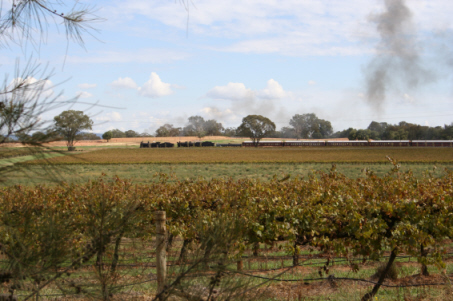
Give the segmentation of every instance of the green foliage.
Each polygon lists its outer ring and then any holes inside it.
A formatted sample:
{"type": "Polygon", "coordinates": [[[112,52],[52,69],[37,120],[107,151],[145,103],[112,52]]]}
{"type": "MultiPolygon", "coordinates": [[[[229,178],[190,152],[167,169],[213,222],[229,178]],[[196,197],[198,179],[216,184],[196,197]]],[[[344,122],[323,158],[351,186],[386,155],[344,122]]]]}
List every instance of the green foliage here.
{"type": "Polygon", "coordinates": [[[129,130],[125,131],[125,133],[126,137],[130,138],[135,137],[140,137],[141,135],[139,133],[132,130],[129,130]]]}
{"type": "Polygon", "coordinates": [[[164,124],[164,125],[160,127],[156,130],[155,135],[157,137],[175,137],[180,135],[181,131],[181,129],[180,128],[176,128],[171,124],[164,124]]]}
{"type": "Polygon", "coordinates": [[[224,129],[221,123],[216,122],[216,120],[206,120],[200,116],[192,116],[188,118],[188,124],[182,131],[185,136],[196,136],[200,138],[206,136],[210,136],[221,135],[224,129]]]}
{"type": "Polygon", "coordinates": [[[249,115],[243,118],[242,123],[237,130],[238,135],[249,137],[253,142],[256,147],[258,144],[261,139],[274,132],[276,128],[275,124],[271,120],[266,117],[259,115],[249,115]]]}
{"type": "MultiPolygon", "coordinates": [[[[170,175],[158,173],[156,182],[146,185],[135,185],[117,178],[110,182],[101,179],[81,185],[66,185],[28,189],[18,186],[0,190],[0,247],[7,257],[4,272],[9,273],[12,283],[21,283],[23,279],[34,275],[57,276],[60,289],[74,291],[60,271],[65,262],[75,269],[86,263],[94,268],[97,286],[87,286],[78,293],[105,299],[117,290],[118,242],[124,237],[149,241],[154,234],[153,211],[163,210],[167,213],[169,234],[197,243],[201,263],[213,262],[219,265],[219,273],[225,270],[221,260],[232,260],[240,257],[247,248],[258,243],[271,244],[279,239],[287,242],[286,250],[291,253],[305,244],[323,253],[349,257],[360,256],[366,259],[379,260],[391,250],[396,254],[404,253],[416,257],[423,263],[444,267],[442,257],[447,250],[443,240],[453,238],[453,171],[441,178],[435,178],[428,173],[421,179],[415,178],[411,172],[401,172],[399,163],[389,158],[392,168],[391,172],[381,177],[368,170],[365,178],[351,179],[339,173],[334,165],[329,172],[320,172],[303,180],[288,176],[270,181],[219,179],[169,182],[170,175]],[[421,254],[420,245],[430,250],[429,254],[421,254]],[[223,252],[214,252],[214,246],[223,252]]],[[[172,288],[186,288],[191,286],[180,280],[172,288]]]]}
{"type": "Polygon", "coordinates": [[[389,124],[385,122],[380,122],[372,121],[367,129],[355,129],[351,128],[337,132],[330,137],[335,138],[348,138],[351,140],[364,140],[368,139],[379,140],[453,140],[453,124],[433,127],[418,125],[402,121],[397,124],[389,124]]]}
{"type": "MultiPolygon", "coordinates": [[[[293,116],[289,123],[292,127],[292,130],[295,134],[297,138],[302,138],[309,139],[307,138],[319,139],[329,137],[333,132],[333,130],[330,122],[319,118],[313,113],[309,114],[305,114],[301,115],[297,114],[293,116]]],[[[284,132],[288,132],[287,128],[284,132]]]]}
{"type": "Polygon", "coordinates": [[[125,138],[126,136],[126,134],[122,131],[118,129],[114,129],[110,131],[112,134],[112,138],[125,138]]]}
{"type": "Polygon", "coordinates": [[[112,139],[113,136],[111,131],[108,131],[106,132],[102,135],[102,137],[105,141],[106,139],[107,141],[107,142],[112,139]]]}
{"type": "Polygon", "coordinates": [[[54,117],[54,127],[55,131],[64,137],[67,142],[68,149],[73,146],[77,140],[77,136],[81,130],[91,130],[93,122],[88,115],[84,115],[83,111],[68,110],[63,112],[59,115],[54,117]]]}
{"type": "Polygon", "coordinates": [[[97,135],[93,133],[81,132],[83,133],[78,134],[77,136],[77,140],[100,140],[100,137],[97,135]]]}

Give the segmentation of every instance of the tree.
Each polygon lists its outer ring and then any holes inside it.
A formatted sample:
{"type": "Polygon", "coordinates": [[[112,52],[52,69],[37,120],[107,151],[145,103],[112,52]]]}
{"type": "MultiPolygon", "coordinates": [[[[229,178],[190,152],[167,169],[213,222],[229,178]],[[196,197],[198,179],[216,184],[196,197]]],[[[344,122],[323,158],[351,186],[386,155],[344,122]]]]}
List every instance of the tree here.
{"type": "Polygon", "coordinates": [[[188,120],[189,124],[185,127],[184,127],[183,131],[185,136],[196,136],[200,138],[206,135],[205,126],[205,119],[200,116],[192,116],[188,118],[188,120]]]}
{"type": "Polygon", "coordinates": [[[156,130],[155,135],[157,137],[175,137],[180,135],[181,130],[180,128],[176,128],[171,124],[164,124],[164,125],[160,127],[156,130]]]}
{"type": "Polygon", "coordinates": [[[293,128],[289,127],[282,127],[280,131],[281,133],[281,138],[295,138],[295,133],[293,128]]]}
{"type": "Polygon", "coordinates": [[[54,117],[54,123],[55,131],[64,136],[67,142],[68,150],[74,150],[74,145],[77,140],[77,134],[82,130],[91,130],[93,122],[90,118],[81,111],[69,110],[63,112],[59,115],[54,117]]]}
{"type": "Polygon", "coordinates": [[[131,137],[140,137],[140,134],[139,133],[132,130],[129,130],[125,131],[125,133],[126,137],[130,138],[131,137]]]}
{"type": "Polygon", "coordinates": [[[203,126],[204,130],[206,136],[217,136],[222,134],[222,132],[224,129],[222,124],[217,122],[215,119],[205,121],[203,126]]]}
{"type": "Polygon", "coordinates": [[[442,135],[442,139],[449,140],[453,140],[453,121],[450,125],[446,125],[445,123],[442,135]]]}
{"type": "Polygon", "coordinates": [[[379,139],[388,127],[389,125],[389,124],[385,122],[380,122],[372,121],[368,127],[367,129],[368,129],[377,133],[378,137],[379,139]]]}
{"type": "Polygon", "coordinates": [[[309,114],[305,114],[301,115],[297,114],[293,116],[289,123],[292,126],[297,139],[302,138],[308,139],[309,138],[325,138],[329,136],[333,133],[333,130],[330,122],[319,118],[313,113],[309,114]]]}
{"type": "Polygon", "coordinates": [[[112,138],[112,132],[110,131],[105,132],[102,136],[102,137],[105,141],[106,139],[108,143],[112,138]]]}
{"type": "Polygon", "coordinates": [[[84,132],[83,132],[79,134],[78,133],[76,141],[77,140],[100,140],[100,137],[94,133],[84,132]]]}
{"type": "Polygon", "coordinates": [[[276,127],[272,121],[266,117],[259,115],[248,115],[242,119],[242,124],[238,127],[237,131],[240,135],[249,137],[253,142],[256,148],[260,140],[267,135],[268,135],[275,131],[276,127]]]}
{"type": "Polygon", "coordinates": [[[225,128],[223,131],[222,135],[230,137],[232,137],[236,136],[236,133],[237,129],[232,127],[228,127],[230,128],[225,128]]]}
{"type": "Polygon", "coordinates": [[[112,131],[111,129],[112,137],[113,138],[125,138],[126,136],[126,134],[122,131],[118,129],[113,129],[112,131]]]}
{"type": "MultiPolygon", "coordinates": [[[[25,67],[21,67],[17,59],[15,76],[11,79],[5,76],[4,83],[0,88],[0,131],[4,137],[0,139],[0,144],[4,142],[10,137],[14,136],[29,137],[20,142],[40,147],[43,142],[41,138],[48,139],[41,135],[30,136],[36,130],[43,131],[50,125],[38,117],[42,114],[67,103],[61,102],[57,104],[56,100],[62,95],[46,96],[48,80],[53,74],[44,68],[40,68],[39,64],[29,60],[25,67]]],[[[61,20],[64,25],[67,38],[83,45],[82,34],[92,32],[90,24],[100,19],[93,15],[92,10],[78,3],[78,1],[52,2],[47,0],[40,1],[2,1],[0,5],[0,47],[11,44],[21,47],[31,42],[37,50],[41,42],[45,41],[46,31],[50,24],[49,20],[61,20]],[[68,11],[61,11],[69,7],[68,11]],[[68,2],[74,3],[68,5],[68,2]]]]}

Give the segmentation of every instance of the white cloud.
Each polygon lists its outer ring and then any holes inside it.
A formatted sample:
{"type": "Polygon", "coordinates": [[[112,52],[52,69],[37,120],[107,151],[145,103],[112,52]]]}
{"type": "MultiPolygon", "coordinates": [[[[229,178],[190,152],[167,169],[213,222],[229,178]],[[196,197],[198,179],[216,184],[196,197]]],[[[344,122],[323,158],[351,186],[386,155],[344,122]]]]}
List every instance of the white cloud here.
{"type": "Polygon", "coordinates": [[[109,112],[95,118],[98,121],[121,121],[122,119],[122,117],[120,113],[118,112],[109,112]]]}
{"type": "Polygon", "coordinates": [[[82,98],[89,98],[93,96],[91,93],[84,91],[79,91],[75,94],[77,94],[77,97],[82,98]]]}
{"type": "Polygon", "coordinates": [[[110,85],[114,88],[119,89],[123,88],[128,89],[137,89],[138,87],[138,85],[132,79],[128,77],[122,78],[121,77],[111,83],[110,85]]]}
{"type": "Polygon", "coordinates": [[[317,84],[317,82],[313,80],[309,80],[311,81],[308,81],[308,85],[312,86],[317,84]]]}
{"type": "MultiPolygon", "coordinates": [[[[224,40],[223,47],[214,42],[211,46],[221,51],[252,52],[256,53],[269,52],[296,56],[313,55],[352,55],[367,52],[367,45],[362,40],[376,37],[374,26],[367,21],[369,15],[383,10],[384,1],[380,0],[365,1],[361,0],[348,0],[303,1],[295,0],[277,1],[273,0],[247,1],[238,0],[222,1],[200,0],[196,1],[196,9],[185,10],[183,5],[176,4],[172,1],[164,1],[122,0],[112,11],[116,21],[123,24],[137,16],[164,24],[170,33],[174,29],[201,37],[213,37],[224,40]],[[187,14],[191,17],[187,28],[187,14]]],[[[406,1],[414,16],[414,21],[426,37],[437,30],[452,30],[451,11],[451,0],[414,0],[406,1]]],[[[195,4],[189,3],[190,8],[195,4]]]]}
{"type": "Polygon", "coordinates": [[[285,91],[281,85],[273,79],[269,79],[264,89],[255,91],[248,88],[242,83],[229,83],[225,86],[217,86],[210,90],[205,96],[213,99],[224,100],[232,100],[237,101],[258,99],[269,100],[277,100],[285,98],[291,98],[293,93],[285,91]]]}
{"type": "Polygon", "coordinates": [[[241,100],[247,98],[254,98],[254,93],[251,89],[247,89],[243,83],[233,83],[229,82],[226,86],[217,86],[210,90],[206,95],[208,97],[213,99],[234,100],[241,100]]]}
{"type": "Polygon", "coordinates": [[[221,110],[215,107],[205,107],[200,111],[202,112],[211,118],[213,118],[217,120],[221,120],[230,119],[235,116],[234,115],[233,111],[230,109],[221,110]]]}
{"type": "Polygon", "coordinates": [[[80,84],[77,86],[81,89],[89,89],[96,88],[97,86],[97,84],[82,83],[84,84],[80,84]]]}
{"type": "Polygon", "coordinates": [[[269,79],[271,80],[268,80],[266,88],[258,92],[258,97],[265,99],[281,99],[290,96],[290,93],[284,91],[282,86],[276,81],[273,79],[269,79]]]}
{"type": "Polygon", "coordinates": [[[40,80],[33,77],[28,77],[24,79],[19,77],[11,80],[11,81],[6,88],[5,91],[9,91],[13,89],[19,85],[23,87],[18,90],[20,93],[24,93],[25,98],[48,98],[54,95],[54,84],[49,80],[40,80]]]}
{"type": "Polygon", "coordinates": [[[145,82],[143,86],[138,88],[139,94],[146,97],[155,98],[172,94],[173,92],[171,89],[171,84],[162,82],[162,81],[158,75],[154,72],[152,72],[150,78],[147,82],[145,82]]]}

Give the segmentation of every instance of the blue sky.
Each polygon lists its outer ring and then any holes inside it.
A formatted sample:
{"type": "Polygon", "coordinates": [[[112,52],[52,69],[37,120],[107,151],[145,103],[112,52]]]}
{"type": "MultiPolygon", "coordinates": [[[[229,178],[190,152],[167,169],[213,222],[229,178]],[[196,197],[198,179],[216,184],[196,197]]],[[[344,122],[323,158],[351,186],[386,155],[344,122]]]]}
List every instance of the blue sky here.
{"type": "MultiPolygon", "coordinates": [[[[94,33],[95,38],[85,34],[85,48],[67,42],[62,28],[50,26],[45,43],[37,50],[30,46],[22,49],[14,45],[0,53],[3,70],[12,70],[17,56],[23,61],[31,56],[53,69],[55,74],[51,79],[55,93],[63,90],[65,100],[79,95],[81,102],[97,103],[102,106],[75,105],[72,109],[88,110],[95,123],[94,132],[101,133],[114,128],[153,133],[161,125],[169,123],[180,128],[185,125],[189,116],[200,115],[206,119],[216,119],[227,127],[237,127],[247,114],[260,114],[270,118],[280,127],[287,125],[294,114],[315,113],[321,118],[331,121],[335,131],[350,127],[365,128],[372,120],[393,123],[404,121],[433,126],[453,123],[453,25],[451,19],[453,8],[452,0],[322,0],[318,1],[300,0],[221,1],[193,0],[189,4],[168,0],[112,0],[85,2],[96,7],[96,14],[105,20],[92,26],[100,31],[94,33]],[[392,9],[405,5],[409,12],[402,23],[395,23],[401,29],[390,41],[383,38],[377,26],[383,14],[393,15],[392,9]],[[367,92],[367,79],[376,61],[386,62],[379,67],[388,72],[384,98],[371,100],[367,92]],[[389,46],[394,40],[402,41],[403,53],[399,53],[389,46]],[[411,64],[407,70],[408,56],[411,64]]],[[[51,119],[67,107],[42,115],[46,119],[51,119]]]]}

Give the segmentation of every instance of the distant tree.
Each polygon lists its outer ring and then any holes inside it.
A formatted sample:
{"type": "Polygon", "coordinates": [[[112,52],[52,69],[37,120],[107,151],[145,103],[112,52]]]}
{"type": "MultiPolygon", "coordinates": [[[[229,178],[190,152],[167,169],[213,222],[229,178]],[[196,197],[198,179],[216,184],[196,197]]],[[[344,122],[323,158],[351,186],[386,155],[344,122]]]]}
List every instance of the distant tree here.
{"type": "Polygon", "coordinates": [[[140,137],[140,134],[132,130],[129,130],[125,131],[126,138],[127,137],[140,137]]]}
{"type": "Polygon", "coordinates": [[[192,116],[188,118],[188,124],[183,130],[184,136],[196,136],[200,138],[206,135],[205,126],[205,120],[200,116],[192,116]]]}
{"type": "Polygon", "coordinates": [[[359,129],[356,133],[356,139],[359,140],[367,140],[372,139],[372,131],[368,129],[359,129]]]}
{"type": "Polygon", "coordinates": [[[31,136],[25,133],[18,133],[20,134],[16,134],[17,140],[22,143],[26,143],[27,141],[31,140],[31,136]]]}
{"type": "Polygon", "coordinates": [[[232,137],[237,136],[237,132],[236,134],[237,129],[232,127],[228,127],[230,128],[225,128],[222,133],[223,136],[232,137]]]}
{"type": "Polygon", "coordinates": [[[45,133],[41,131],[37,131],[35,132],[31,135],[31,139],[39,141],[43,141],[44,142],[49,140],[49,136],[45,133]]]}
{"type": "Polygon", "coordinates": [[[372,121],[368,127],[367,129],[371,131],[373,131],[377,133],[377,137],[373,139],[376,139],[381,138],[382,135],[385,131],[388,128],[389,124],[385,122],[380,122],[372,121]]]}
{"type": "Polygon", "coordinates": [[[139,137],[155,137],[153,135],[148,133],[149,132],[144,132],[140,134],[139,133],[139,137]]]}
{"type": "Polygon", "coordinates": [[[281,138],[296,138],[296,134],[295,133],[294,128],[288,127],[282,127],[280,131],[282,133],[280,134],[281,138]]]}
{"type": "Polygon", "coordinates": [[[453,122],[449,125],[444,125],[444,127],[442,135],[442,139],[447,140],[453,140],[453,122]]]}
{"type": "Polygon", "coordinates": [[[156,130],[155,135],[157,137],[175,137],[180,135],[181,130],[180,128],[176,128],[171,124],[164,124],[164,125],[160,127],[156,130]]]}
{"type": "Polygon", "coordinates": [[[55,131],[63,136],[67,142],[68,150],[72,150],[77,139],[77,134],[82,130],[91,130],[92,128],[93,121],[86,115],[81,111],[69,110],[63,112],[59,115],[54,117],[54,127],[55,131]]]}
{"type": "Polygon", "coordinates": [[[205,135],[208,136],[217,136],[222,135],[222,132],[224,129],[221,123],[219,123],[215,120],[211,119],[213,120],[208,120],[204,122],[203,126],[205,135]]]}
{"type": "Polygon", "coordinates": [[[256,148],[260,140],[264,137],[270,134],[275,131],[276,127],[272,121],[266,117],[259,115],[249,115],[243,118],[242,123],[237,129],[237,133],[242,136],[250,137],[256,148]]]}
{"type": "Polygon", "coordinates": [[[85,132],[83,132],[77,135],[77,140],[100,140],[100,137],[97,135],[93,133],[85,132]]]}
{"type": "Polygon", "coordinates": [[[102,135],[102,137],[105,141],[106,139],[108,143],[110,139],[111,140],[113,136],[111,131],[108,131],[106,132],[102,135]]]}
{"type": "Polygon", "coordinates": [[[333,133],[333,130],[330,122],[319,118],[315,114],[311,113],[312,114],[305,114],[301,115],[297,114],[293,116],[289,123],[293,128],[293,130],[297,139],[302,138],[325,138],[329,136],[333,133]]]}
{"type": "Polygon", "coordinates": [[[126,136],[126,134],[122,131],[118,129],[113,129],[112,131],[111,129],[112,137],[113,138],[125,138],[126,136]]]}

